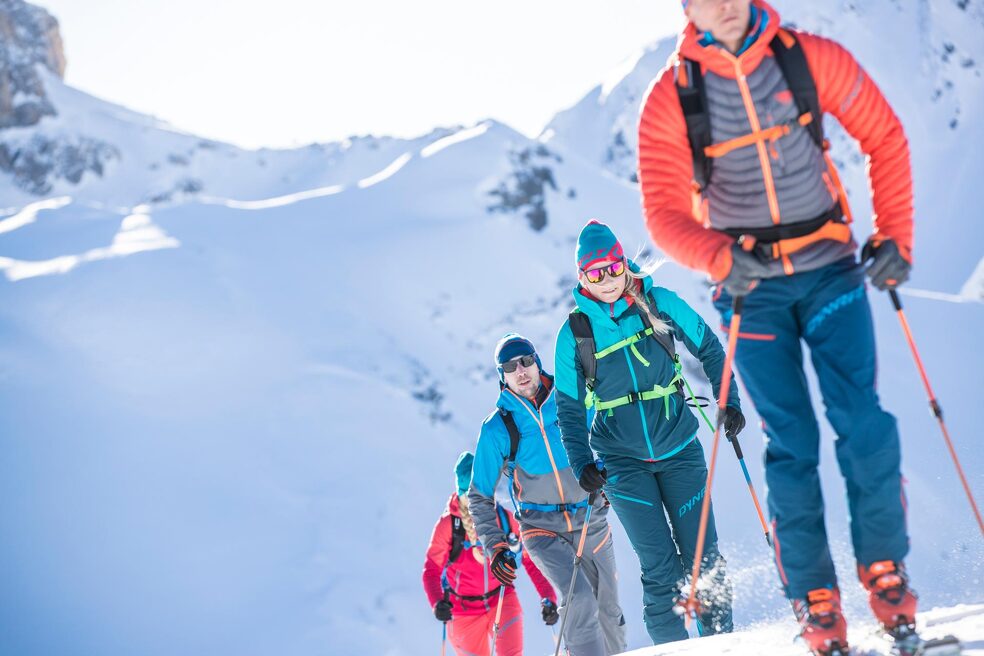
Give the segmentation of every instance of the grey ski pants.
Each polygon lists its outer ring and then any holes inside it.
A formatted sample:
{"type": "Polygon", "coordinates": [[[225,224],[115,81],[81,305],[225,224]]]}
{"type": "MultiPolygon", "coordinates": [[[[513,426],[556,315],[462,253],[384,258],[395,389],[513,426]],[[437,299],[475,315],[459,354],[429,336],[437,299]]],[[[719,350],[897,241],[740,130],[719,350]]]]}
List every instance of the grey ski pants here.
{"type": "Polygon", "coordinates": [[[578,542],[582,531],[556,533],[524,525],[523,536],[524,548],[559,593],[561,601],[560,613],[569,613],[564,632],[565,643],[572,656],[609,656],[626,651],[625,624],[624,617],[618,601],[616,565],[610,526],[607,521],[592,522],[589,526],[581,561],[571,597],[567,599],[578,542]]]}

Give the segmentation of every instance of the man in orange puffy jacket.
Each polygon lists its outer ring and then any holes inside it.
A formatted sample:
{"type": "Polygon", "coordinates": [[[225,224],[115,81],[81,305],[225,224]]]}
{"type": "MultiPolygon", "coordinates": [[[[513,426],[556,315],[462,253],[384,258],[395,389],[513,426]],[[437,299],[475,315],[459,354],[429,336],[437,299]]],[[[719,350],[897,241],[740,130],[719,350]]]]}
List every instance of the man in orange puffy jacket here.
{"type": "Polygon", "coordinates": [[[911,264],[913,208],[909,150],[902,126],[882,94],[850,53],[833,41],[801,31],[781,28],[778,13],[762,0],[690,0],[683,5],[689,21],[669,63],[651,87],[643,107],[639,130],[639,175],[647,226],[658,247],[682,264],[708,273],[717,283],[714,302],[728,324],[734,296],[744,296],[736,364],[768,435],[765,459],[776,563],[786,594],[794,604],[803,637],[816,654],[847,653],[846,626],[826,534],[818,469],[819,433],[802,364],[802,342],[808,345],[830,422],[838,436],[836,455],[846,481],[857,570],[877,619],[896,635],[914,625],[916,604],[902,561],[908,551],[898,435],[895,419],[880,407],[875,390],[875,342],[864,277],[882,291],[906,281],[911,264]],[[827,151],[820,123],[823,113],[836,118],[868,157],[875,229],[858,262],[847,200],[827,151]]]}

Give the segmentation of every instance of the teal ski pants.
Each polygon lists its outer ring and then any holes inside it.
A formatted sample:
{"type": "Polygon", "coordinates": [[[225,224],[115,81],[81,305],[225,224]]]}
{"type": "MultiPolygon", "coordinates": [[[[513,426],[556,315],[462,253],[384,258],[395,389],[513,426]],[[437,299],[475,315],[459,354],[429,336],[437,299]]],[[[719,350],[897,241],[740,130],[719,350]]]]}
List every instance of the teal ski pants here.
{"type": "MultiPolygon", "coordinates": [[[[688,638],[683,618],[673,609],[680,598],[681,585],[692,570],[707,472],[703,451],[699,441],[695,438],[673,457],[657,461],[603,455],[609,475],[604,491],[617,514],[640,561],[643,592],[643,618],[653,643],[659,644],[688,638]]],[[[700,600],[705,611],[697,625],[702,635],[730,632],[732,628],[732,589],[726,575],[726,562],[719,552],[712,508],[708,523],[701,569],[700,600]]]]}

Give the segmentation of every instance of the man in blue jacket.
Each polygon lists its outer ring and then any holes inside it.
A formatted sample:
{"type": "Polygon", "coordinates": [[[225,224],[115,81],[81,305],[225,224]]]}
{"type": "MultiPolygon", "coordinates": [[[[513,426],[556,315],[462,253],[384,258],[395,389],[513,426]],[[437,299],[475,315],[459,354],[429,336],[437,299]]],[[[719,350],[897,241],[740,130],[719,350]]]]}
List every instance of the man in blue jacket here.
{"type": "MultiPolygon", "coordinates": [[[[484,420],[478,441],[468,499],[478,535],[492,561],[491,571],[505,586],[514,582],[516,573],[516,556],[496,519],[494,492],[504,470],[510,477],[510,490],[521,527],[522,544],[539,568],[563,596],[568,593],[577,546],[587,513],[588,496],[572,472],[560,437],[553,378],[542,371],[541,362],[531,341],[511,332],[499,340],[494,353],[500,380],[500,394],[495,410],[484,420]]],[[[624,619],[618,602],[617,578],[611,532],[607,519],[607,501],[599,494],[591,513],[581,564],[571,598],[562,597],[561,611],[568,614],[564,637],[570,656],[605,656],[626,651],[624,619]]]]}

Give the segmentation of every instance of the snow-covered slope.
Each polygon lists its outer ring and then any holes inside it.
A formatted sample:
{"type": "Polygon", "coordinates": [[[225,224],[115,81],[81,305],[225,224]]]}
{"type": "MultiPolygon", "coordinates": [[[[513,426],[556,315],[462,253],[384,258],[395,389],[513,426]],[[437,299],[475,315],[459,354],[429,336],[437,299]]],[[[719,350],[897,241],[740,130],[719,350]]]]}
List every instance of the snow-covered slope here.
{"type": "MultiPolygon", "coordinates": [[[[623,656],[716,656],[720,654],[735,656],[769,655],[774,656],[802,656],[804,648],[790,640],[788,626],[781,623],[767,623],[732,635],[711,637],[697,641],[691,640],[655,647],[644,648],[628,652],[623,656]]],[[[959,605],[951,608],[940,608],[921,613],[918,618],[925,639],[953,636],[960,638],[965,656],[979,656],[984,653],[984,640],[965,637],[984,635],[984,605],[959,605]]],[[[848,637],[856,656],[882,656],[888,653],[889,643],[876,632],[872,625],[851,628],[848,637]]]]}
{"type": "MultiPolygon", "coordinates": [[[[48,76],[49,93],[59,113],[34,127],[0,132],[4,142],[83,137],[110,144],[118,153],[101,176],[87,172],[77,184],[59,178],[39,200],[3,177],[0,229],[0,463],[0,653],[147,654],[423,654],[439,650],[440,626],[431,616],[418,581],[427,537],[451,490],[451,465],[460,450],[470,447],[497,393],[490,349],[504,331],[516,329],[532,338],[550,363],[555,333],[570,306],[573,239],[587,217],[611,221],[630,250],[647,245],[635,185],[599,160],[560,123],[602,124],[628,118],[593,101],[598,115],[557,117],[555,138],[539,144],[492,120],[411,140],[367,138],[291,151],[244,151],[174,132],[159,122],[87,96],[48,76]]],[[[913,549],[909,563],[926,608],[978,601],[984,551],[887,301],[873,294],[880,342],[881,396],[902,423],[913,549]]],[[[914,296],[906,301],[912,325],[975,491],[984,489],[972,406],[981,362],[975,350],[984,321],[980,303],[952,304],[914,296]]],[[[736,616],[740,629],[768,622],[777,645],[794,633],[738,467],[726,451],[714,494],[720,530],[737,589],[736,616]]],[[[922,211],[919,245],[952,242],[946,258],[917,250],[919,285],[956,292],[980,259],[981,226],[952,213],[922,211]]],[[[980,123],[967,120],[914,154],[921,194],[932,194],[944,161],[964,158],[967,179],[980,171],[980,123]]],[[[823,451],[828,519],[852,621],[865,617],[863,596],[852,580],[843,493],[828,438],[823,451]]],[[[620,530],[616,540],[631,647],[645,646],[636,558],[620,530]]],[[[905,60],[866,63],[910,124],[921,120],[905,89],[913,79],[905,60]]],[[[715,323],[701,277],[668,263],[656,275],[715,323]]],[[[522,581],[529,653],[551,649],[551,633],[539,623],[532,588],[522,581]]],[[[981,12],[931,4],[948,29],[964,30],[981,12]]],[[[755,429],[742,436],[754,480],[764,495],[755,429]]],[[[910,8],[885,2],[869,22],[909,21],[910,8]]],[[[618,78],[643,87],[647,73],[641,68],[618,78]]],[[[863,180],[849,177],[857,206],[864,195],[863,180]]],[[[960,84],[962,108],[980,102],[960,84]]],[[[615,83],[595,99],[624,93],[615,83]]],[[[931,142],[910,128],[914,144],[931,142]]]]}

